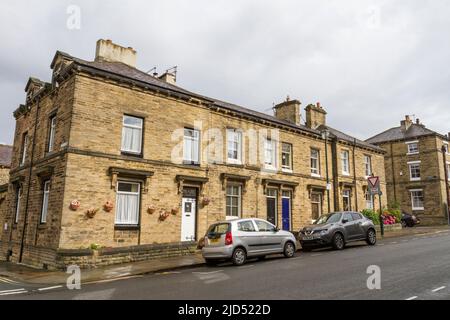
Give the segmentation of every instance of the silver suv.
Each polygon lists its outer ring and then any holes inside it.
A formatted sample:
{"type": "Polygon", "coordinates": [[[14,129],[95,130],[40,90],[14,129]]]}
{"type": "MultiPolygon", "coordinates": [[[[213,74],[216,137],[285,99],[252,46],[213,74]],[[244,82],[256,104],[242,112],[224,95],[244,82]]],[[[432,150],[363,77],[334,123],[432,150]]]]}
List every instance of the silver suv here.
{"type": "Polygon", "coordinates": [[[289,258],[293,257],[296,251],[296,238],[292,233],[280,230],[275,226],[265,220],[253,218],[218,222],[210,226],[203,241],[202,254],[207,264],[213,264],[221,260],[231,260],[234,265],[243,265],[247,259],[256,257],[262,259],[267,255],[280,253],[289,258]]]}

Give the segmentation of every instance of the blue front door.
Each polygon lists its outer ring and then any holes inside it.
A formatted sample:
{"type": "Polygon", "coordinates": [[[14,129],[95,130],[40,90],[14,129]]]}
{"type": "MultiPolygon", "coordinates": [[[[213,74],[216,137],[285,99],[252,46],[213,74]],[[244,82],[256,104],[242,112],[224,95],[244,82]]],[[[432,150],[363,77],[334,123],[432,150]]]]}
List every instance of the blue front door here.
{"type": "Polygon", "coordinates": [[[291,206],[291,199],[290,195],[283,195],[282,202],[282,226],[283,230],[290,231],[290,226],[291,206]]]}

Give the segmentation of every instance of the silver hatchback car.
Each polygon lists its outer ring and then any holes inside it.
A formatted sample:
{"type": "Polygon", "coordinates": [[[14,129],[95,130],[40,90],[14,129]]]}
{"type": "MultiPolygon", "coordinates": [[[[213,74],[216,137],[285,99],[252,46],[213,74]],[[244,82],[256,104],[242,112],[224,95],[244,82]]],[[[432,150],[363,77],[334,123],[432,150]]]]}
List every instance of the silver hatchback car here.
{"type": "Polygon", "coordinates": [[[297,249],[295,236],[289,232],[280,230],[275,226],[265,220],[252,218],[240,219],[219,222],[210,226],[203,241],[202,254],[207,264],[213,264],[221,260],[231,260],[234,265],[244,265],[247,259],[256,257],[262,259],[267,255],[280,253],[289,258],[293,257],[297,249]]]}

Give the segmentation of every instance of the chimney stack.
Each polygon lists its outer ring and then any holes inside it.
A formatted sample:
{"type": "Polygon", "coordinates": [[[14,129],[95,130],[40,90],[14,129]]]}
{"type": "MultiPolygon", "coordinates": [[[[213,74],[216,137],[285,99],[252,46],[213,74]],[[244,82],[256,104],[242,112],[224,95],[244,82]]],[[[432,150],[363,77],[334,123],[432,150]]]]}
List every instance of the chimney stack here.
{"type": "Polygon", "coordinates": [[[170,72],[166,72],[157,78],[164,81],[167,83],[175,85],[176,83],[176,75],[174,73],[170,72]]]}
{"type": "Polygon", "coordinates": [[[300,117],[300,108],[301,102],[297,100],[290,100],[290,96],[287,96],[286,101],[283,102],[274,106],[275,117],[281,120],[284,120],[290,122],[294,124],[299,125],[301,124],[300,117]]]}
{"type": "Polygon", "coordinates": [[[306,114],[306,126],[312,129],[316,129],[321,126],[325,126],[326,124],[326,117],[327,113],[321,105],[318,101],[316,105],[312,104],[310,104],[305,108],[306,114]]]}
{"type": "Polygon", "coordinates": [[[405,119],[406,120],[401,121],[401,126],[404,131],[406,131],[412,126],[413,122],[408,114],[407,116],[406,114],[405,119]]]}
{"type": "Polygon", "coordinates": [[[105,40],[101,39],[97,41],[95,62],[120,62],[125,64],[134,68],[136,67],[136,51],[130,47],[126,48],[121,46],[114,43],[110,40],[105,40]]]}

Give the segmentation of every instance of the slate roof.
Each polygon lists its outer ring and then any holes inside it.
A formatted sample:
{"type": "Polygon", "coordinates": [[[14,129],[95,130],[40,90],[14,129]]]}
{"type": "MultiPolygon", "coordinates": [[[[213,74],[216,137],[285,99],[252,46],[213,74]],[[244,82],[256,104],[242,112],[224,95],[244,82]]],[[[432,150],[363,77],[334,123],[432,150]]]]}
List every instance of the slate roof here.
{"type": "Polygon", "coordinates": [[[412,124],[410,128],[405,131],[401,126],[392,128],[366,140],[366,142],[373,144],[378,144],[382,143],[387,142],[402,140],[411,140],[426,136],[435,135],[439,136],[445,139],[447,139],[446,137],[434,131],[427,128],[421,124],[412,124]]]}
{"type": "MultiPolygon", "coordinates": [[[[151,86],[167,90],[183,95],[208,101],[215,106],[268,121],[286,126],[316,135],[320,135],[320,130],[315,130],[303,125],[297,125],[285,120],[281,120],[273,116],[247,108],[238,105],[212,98],[192,92],[175,85],[166,82],[158,78],[130,66],[119,62],[106,62],[88,61],[74,57],[64,52],[58,51],[56,55],[60,54],[73,61],[79,66],[87,68],[91,71],[95,70],[122,77],[122,78],[140,82],[151,86]]],[[[327,126],[332,134],[334,134],[338,139],[354,144],[355,138],[327,126]]],[[[361,147],[371,149],[377,152],[384,152],[384,150],[374,145],[358,139],[356,139],[356,144],[361,147]]],[[[51,63],[53,67],[54,62],[51,63]]]]}
{"type": "Polygon", "coordinates": [[[0,166],[6,167],[8,168],[11,166],[12,152],[13,147],[8,145],[1,145],[0,143],[0,166]]]}

